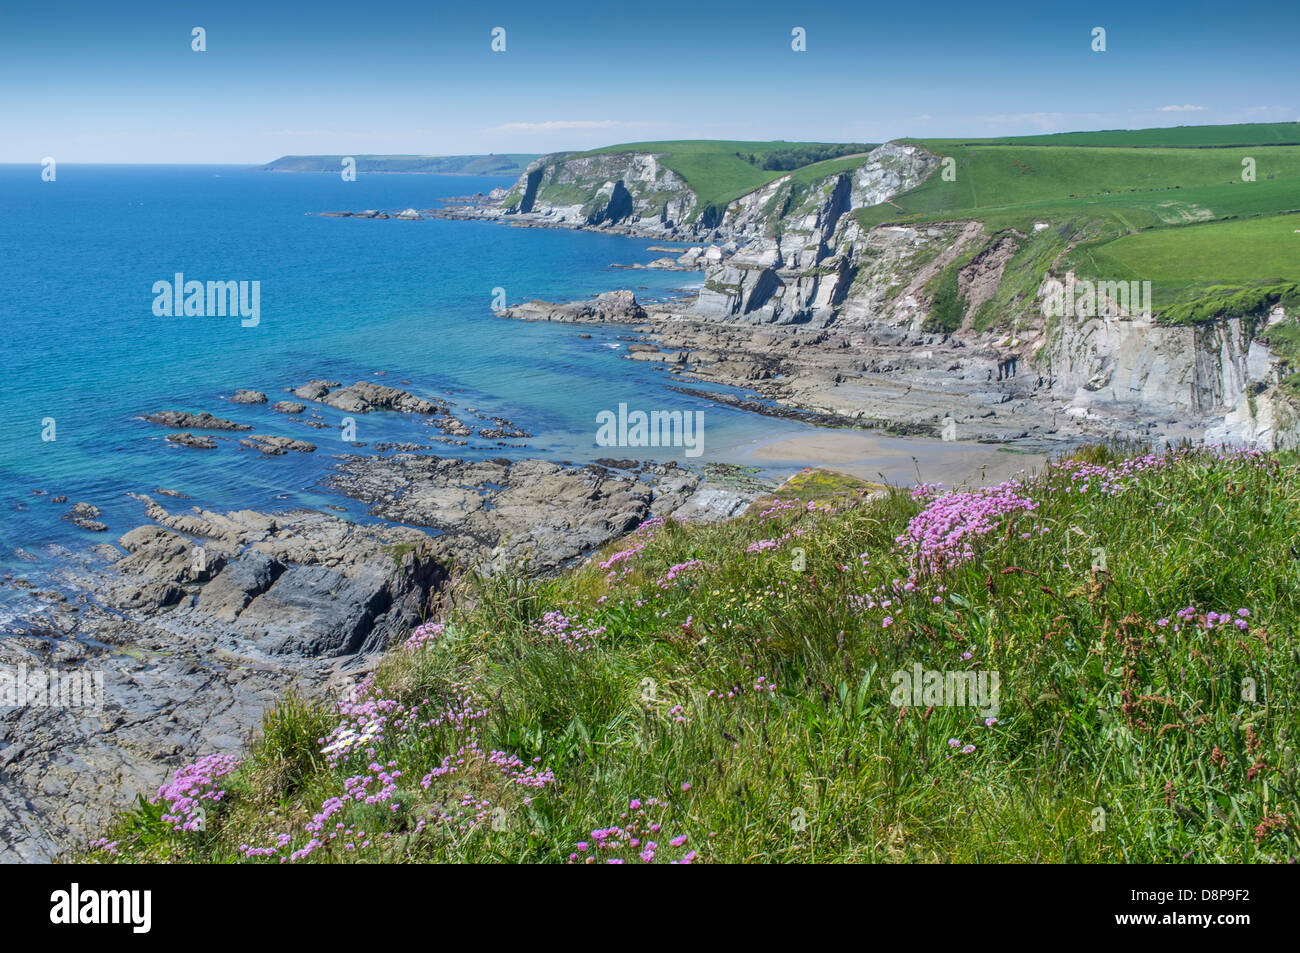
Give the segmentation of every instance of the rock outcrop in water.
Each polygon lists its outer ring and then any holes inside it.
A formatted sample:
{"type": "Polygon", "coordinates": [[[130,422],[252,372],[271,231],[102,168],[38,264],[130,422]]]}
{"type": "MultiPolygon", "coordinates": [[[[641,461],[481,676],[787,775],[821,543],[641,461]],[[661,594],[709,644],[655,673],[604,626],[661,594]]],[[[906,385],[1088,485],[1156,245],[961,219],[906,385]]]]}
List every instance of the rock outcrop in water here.
{"type": "Polygon", "coordinates": [[[213,430],[244,431],[253,430],[251,426],[237,423],[227,419],[216,417],[206,411],[197,414],[181,411],[161,411],[145,415],[144,419],[157,425],[180,430],[213,430]]]}
{"type": "Polygon", "coordinates": [[[168,434],[165,439],[169,443],[195,449],[215,449],[217,444],[211,437],[196,435],[187,431],[183,431],[178,433],[168,434]]]}
{"type": "Polygon", "coordinates": [[[166,613],[168,628],[206,632],[233,651],[312,657],[335,657],[380,648],[430,609],[429,600],[448,578],[434,556],[428,535],[407,527],[361,526],[331,515],[306,510],[270,515],[246,511],[223,513],[200,510],[174,515],[145,496],[146,513],[154,522],[126,533],[118,543],[127,553],[115,566],[121,580],[111,591],[110,602],[123,608],[166,613]]]}
{"type": "Polygon", "coordinates": [[[324,403],[346,413],[367,413],[383,410],[429,415],[446,411],[446,403],[426,400],[403,390],[363,381],[341,388],[338,382],[314,380],[292,390],[295,395],[303,399],[324,403]]]}
{"type": "Polygon", "coordinates": [[[240,444],[251,449],[255,449],[265,455],[274,456],[282,455],[289,451],[303,453],[312,453],[317,449],[316,445],[300,440],[280,436],[254,434],[239,440],[240,444]]]}
{"type": "Polygon", "coordinates": [[[515,307],[502,310],[503,316],[532,321],[553,321],[565,323],[620,323],[640,321],[646,318],[648,312],[637,302],[633,291],[620,290],[603,293],[591,300],[559,304],[536,300],[527,302],[515,307]]]}

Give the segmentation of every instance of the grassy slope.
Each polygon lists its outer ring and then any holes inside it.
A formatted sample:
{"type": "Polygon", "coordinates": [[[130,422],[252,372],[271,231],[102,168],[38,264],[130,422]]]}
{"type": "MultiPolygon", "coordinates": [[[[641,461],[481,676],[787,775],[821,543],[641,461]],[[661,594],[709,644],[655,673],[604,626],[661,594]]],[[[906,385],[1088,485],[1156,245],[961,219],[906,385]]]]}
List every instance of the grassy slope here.
{"type": "Polygon", "coordinates": [[[313,816],[330,812],[310,861],[551,861],[590,856],[636,858],[649,839],[658,842],[657,861],[685,858],[692,849],[702,861],[949,861],[1230,862],[1296,858],[1300,851],[1294,745],[1300,731],[1300,559],[1300,476],[1295,455],[1222,458],[1201,451],[1101,470],[1114,456],[1096,448],[1017,491],[1038,506],[991,518],[988,531],[971,535],[972,555],[909,584],[911,546],[895,543],[924,505],[900,490],[872,498],[848,479],[816,473],[782,491],[785,509],[759,503],[742,519],[721,525],[648,527],[605,551],[608,569],[594,564],[549,581],[497,580],[423,647],[390,649],[351,724],[362,732],[366,717],[386,718],[382,732],[332,764],[320,752],[341,716],[290,698],[265,720],[264,735],[235,772],[217,780],[201,831],[177,832],[160,817],[166,804],[143,804],[118,824],[95,860],[243,860],[241,845],[275,848],[269,863],[308,845],[313,816]],[[996,724],[969,707],[894,706],[892,673],[919,663],[931,671],[998,671],[1002,690],[996,724]],[[639,826],[640,847],[597,850],[597,833],[612,826],[639,826]],[[577,640],[549,612],[579,621],[592,633],[577,640]],[[1207,631],[1205,612],[1250,613],[1207,631]],[[350,787],[374,796],[333,801],[350,787]]]}
{"type": "Polygon", "coordinates": [[[867,227],[883,223],[979,219],[994,233],[1013,227],[1028,235],[1036,222],[1050,222],[1052,235],[1031,239],[1009,264],[1004,279],[1014,291],[984,305],[974,323],[978,329],[1017,316],[1047,265],[1055,264],[1095,279],[1152,280],[1155,310],[1171,317],[1189,312],[1185,306],[1229,284],[1234,290],[1272,288],[1300,276],[1300,243],[1290,241],[1290,220],[1277,215],[1300,210],[1300,146],[1258,144],[1300,142],[1300,124],[1289,123],[1065,134],[984,141],[924,140],[918,144],[956,160],[956,182],[936,175],[891,203],[857,211],[860,222],[867,227]],[[1256,161],[1256,182],[1241,182],[1243,158],[1256,161]],[[1050,244],[1061,259],[1044,261],[1043,246],[1050,244]]]}
{"type": "MultiPolygon", "coordinates": [[[[637,152],[652,153],[659,156],[662,163],[682,177],[697,194],[700,209],[711,205],[721,209],[734,200],[790,172],[762,169],[738,157],[736,152],[759,155],[801,146],[835,145],[827,143],[768,141],[685,140],[629,143],[588,151],[579,155],[610,155],[637,152]]],[[[832,159],[814,165],[828,165],[845,161],[832,159]]]]}
{"type": "Polygon", "coordinates": [[[967,217],[988,221],[992,228],[1016,227],[1026,230],[1037,220],[1056,220],[1069,215],[1110,217],[1131,229],[1242,215],[1300,209],[1300,147],[1263,147],[1251,149],[1141,149],[1102,147],[1090,148],[1047,146],[980,146],[935,149],[956,159],[956,181],[946,182],[937,174],[890,204],[861,210],[860,217],[869,224],[893,220],[922,221],[967,217]],[[1240,183],[1243,157],[1257,160],[1257,182],[1240,183]]]}
{"type": "MultiPolygon", "coordinates": [[[[1030,145],[1106,146],[1143,147],[1207,148],[1249,145],[1300,145],[1300,123],[1265,123],[1151,128],[1138,130],[1115,130],[1050,134],[974,140],[986,144],[1002,143],[1030,145]]],[[[959,145],[973,140],[947,139],[926,141],[938,144],[959,145]]]]}
{"type": "Polygon", "coordinates": [[[1230,221],[1182,228],[1146,231],[1121,237],[1098,248],[1089,249],[1084,255],[1095,273],[1125,278],[1144,278],[1157,282],[1184,280],[1190,274],[1207,280],[1246,282],[1262,276],[1279,280],[1300,278],[1300,215],[1283,215],[1230,221]]]}

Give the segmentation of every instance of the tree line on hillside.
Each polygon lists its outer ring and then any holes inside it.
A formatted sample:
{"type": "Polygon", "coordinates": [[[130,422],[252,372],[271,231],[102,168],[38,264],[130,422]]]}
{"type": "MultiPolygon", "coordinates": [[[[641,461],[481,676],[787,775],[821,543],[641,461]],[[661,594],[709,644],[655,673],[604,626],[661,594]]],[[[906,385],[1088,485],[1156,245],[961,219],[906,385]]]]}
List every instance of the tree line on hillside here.
{"type": "Polygon", "coordinates": [[[860,143],[848,143],[846,144],[817,144],[792,147],[758,154],[735,152],[737,157],[764,170],[771,171],[791,171],[813,163],[868,151],[870,146],[860,143]]]}

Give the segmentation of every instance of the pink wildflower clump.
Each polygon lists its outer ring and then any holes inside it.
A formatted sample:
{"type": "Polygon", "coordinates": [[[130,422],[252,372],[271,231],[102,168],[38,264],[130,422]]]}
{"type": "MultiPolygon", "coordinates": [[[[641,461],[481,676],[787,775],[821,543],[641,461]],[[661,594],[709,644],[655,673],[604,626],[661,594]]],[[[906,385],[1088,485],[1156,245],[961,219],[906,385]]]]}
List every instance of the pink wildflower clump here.
{"type": "Polygon", "coordinates": [[[119,854],[119,845],[117,841],[112,841],[102,837],[90,842],[88,846],[92,852],[99,851],[115,857],[119,854]]]}
{"type": "MultiPolygon", "coordinates": [[[[628,809],[621,813],[618,824],[590,831],[590,839],[578,840],[569,856],[569,864],[581,863],[590,864],[601,862],[608,864],[649,863],[691,864],[698,859],[697,851],[688,847],[689,836],[684,834],[673,835],[664,829],[659,819],[669,806],[668,802],[655,798],[629,800],[628,809]]],[[[683,784],[682,790],[689,790],[689,785],[683,784]]]]}
{"type": "Polygon", "coordinates": [[[1126,459],[1113,466],[1086,463],[1078,460],[1065,460],[1051,466],[1051,471],[1056,474],[1064,474],[1069,482],[1063,489],[1067,493],[1076,492],[1084,496],[1095,486],[1098,492],[1112,497],[1136,482],[1135,478],[1146,472],[1161,469],[1171,464],[1175,458],[1170,454],[1148,454],[1143,456],[1126,459]]]}
{"type": "Polygon", "coordinates": [[[776,517],[782,512],[798,508],[800,503],[796,500],[779,500],[770,507],[760,512],[758,518],[760,524],[776,517]]]}
{"type": "MultiPolygon", "coordinates": [[[[472,738],[452,755],[444,757],[439,766],[431,770],[419,783],[426,792],[441,781],[447,781],[449,786],[455,787],[459,779],[486,770],[499,773],[507,788],[521,788],[531,791],[540,791],[556,781],[552,770],[539,767],[541,759],[535,757],[530,765],[515,756],[501,751],[484,752],[476,739],[472,738]]],[[[484,826],[499,810],[489,799],[475,796],[462,790],[458,798],[452,798],[445,804],[436,804],[428,821],[463,834],[484,826]]],[[[532,804],[532,793],[522,798],[524,806],[532,804]]],[[[421,830],[427,822],[421,821],[421,830]]],[[[471,783],[470,778],[461,785],[471,783]]]]}
{"type": "Polygon", "coordinates": [[[170,781],[159,787],[157,795],[152,802],[165,801],[167,805],[160,819],[172,825],[175,831],[196,831],[204,829],[206,813],[202,801],[220,802],[226,793],[216,786],[216,781],[235,770],[240,761],[232,756],[213,754],[177,771],[170,781]]]}
{"type": "MultiPolygon", "coordinates": [[[[1175,612],[1175,621],[1172,627],[1174,632],[1180,632],[1184,627],[1196,629],[1201,628],[1208,632],[1231,626],[1244,633],[1250,632],[1250,609],[1238,608],[1235,613],[1212,611],[1201,613],[1195,605],[1189,605],[1175,612]]],[[[1168,626],[1171,621],[1167,618],[1161,618],[1156,624],[1163,628],[1168,626]]]]}
{"type": "Polygon", "coordinates": [[[805,529],[800,528],[785,533],[778,537],[766,539],[758,540],[749,544],[746,548],[745,553],[755,553],[778,548],[791,538],[804,535],[805,529]]]}
{"type": "Polygon", "coordinates": [[[421,787],[427,791],[437,779],[454,775],[477,763],[485,763],[500,772],[506,782],[515,786],[542,789],[556,780],[552,770],[537,768],[540,758],[535,758],[533,764],[526,764],[516,756],[500,751],[483,752],[476,739],[471,739],[454,754],[444,757],[439,766],[433,769],[421,780],[421,787]]]}
{"type": "Polygon", "coordinates": [[[699,568],[703,565],[702,560],[695,559],[685,562],[676,564],[668,569],[665,575],[654,582],[661,590],[668,590],[679,575],[686,572],[699,568]]]}
{"type": "Polygon", "coordinates": [[[911,498],[916,501],[928,501],[938,496],[942,491],[942,483],[922,483],[914,485],[910,493],[911,498]]]}
{"type": "Polygon", "coordinates": [[[913,564],[919,572],[935,573],[966,561],[974,556],[973,543],[979,538],[995,532],[1006,515],[1039,508],[1035,501],[1021,494],[1021,484],[1008,482],[997,486],[969,491],[951,491],[937,496],[909,521],[904,533],[895,539],[898,544],[910,548],[913,564]]]}
{"type": "Polygon", "coordinates": [[[442,635],[445,630],[445,623],[431,622],[420,625],[403,644],[403,648],[408,652],[413,652],[418,650],[442,635]]]}
{"type": "Polygon", "coordinates": [[[505,751],[483,751],[477,739],[480,722],[488,715],[468,685],[452,684],[450,699],[437,706],[428,699],[410,705],[380,696],[372,673],[336,706],[341,723],[323,743],[331,768],[348,768],[335,791],[326,797],[298,834],[287,832],[278,834],[273,845],[239,844],[238,851],[251,861],[278,858],[280,863],[300,862],[323,850],[362,854],[386,847],[394,832],[362,829],[356,820],[348,821],[354,808],[380,809],[393,816],[419,802],[442,778],[457,786],[457,793],[443,804],[439,798],[429,816],[420,818],[410,833],[418,835],[431,825],[448,825],[467,833],[503,809],[485,798],[462,789],[499,775],[502,790],[526,790],[521,803],[529,805],[536,793],[556,781],[552,771],[540,767],[540,757],[528,763],[505,751]],[[381,760],[376,750],[399,740],[408,745],[422,744],[424,738],[441,739],[449,730],[459,742],[456,753],[445,757],[415,785],[393,759],[381,760]]]}
{"type": "Polygon", "coordinates": [[[551,611],[544,614],[541,622],[536,625],[536,630],[549,641],[554,641],[571,648],[577,652],[586,651],[606,632],[605,626],[597,626],[591,618],[584,624],[579,624],[575,618],[568,617],[558,611],[551,611]]]}
{"type": "Polygon", "coordinates": [[[617,552],[598,564],[601,569],[608,570],[607,579],[612,580],[631,571],[632,565],[620,565],[630,560],[641,552],[654,538],[657,533],[665,524],[665,518],[655,517],[641,523],[628,538],[632,542],[628,548],[617,552]]]}
{"type": "Polygon", "coordinates": [[[372,672],[357,685],[349,695],[337,703],[336,708],[340,721],[329,737],[321,740],[324,753],[332,767],[356,753],[361,753],[373,759],[376,749],[385,741],[387,727],[391,718],[409,713],[405,706],[395,700],[375,697],[374,676],[372,672]]]}

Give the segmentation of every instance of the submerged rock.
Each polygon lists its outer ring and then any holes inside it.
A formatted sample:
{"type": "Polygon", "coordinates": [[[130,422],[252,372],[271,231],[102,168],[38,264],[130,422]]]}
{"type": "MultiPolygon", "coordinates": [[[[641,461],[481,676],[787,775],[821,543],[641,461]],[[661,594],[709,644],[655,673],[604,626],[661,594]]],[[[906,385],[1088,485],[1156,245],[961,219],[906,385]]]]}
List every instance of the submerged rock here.
{"type": "Polygon", "coordinates": [[[335,381],[318,380],[310,381],[291,391],[294,395],[302,399],[316,401],[328,394],[331,388],[338,387],[341,382],[335,381]]]}

